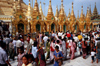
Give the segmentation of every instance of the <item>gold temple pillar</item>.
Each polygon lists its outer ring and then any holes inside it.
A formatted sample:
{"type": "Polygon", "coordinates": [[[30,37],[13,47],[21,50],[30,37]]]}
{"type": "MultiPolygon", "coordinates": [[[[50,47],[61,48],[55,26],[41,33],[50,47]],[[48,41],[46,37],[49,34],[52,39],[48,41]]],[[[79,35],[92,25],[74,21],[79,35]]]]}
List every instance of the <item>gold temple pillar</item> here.
{"type": "Polygon", "coordinates": [[[50,29],[49,27],[49,32],[51,32],[51,25],[49,25],[50,29]]]}
{"type": "Polygon", "coordinates": [[[43,32],[43,25],[41,25],[41,32],[43,32]]]}
{"type": "Polygon", "coordinates": [[[28,33],[27,32],[27,28],[26,30],[27,26],[28,25],[24,25],[24,34],[28,33]]]}
{"type": "Polygon", "coordinates": [[[37,26],[33,25],[33,32],[36,32],[36,27],[37,26]]]}
{"type": "Polygon", "coordinates": [[[12,25],[12,30],[13,34],[17,33],[15,32],[16,30],[16,26],[14,25],[12,25]]]}
{"type": "Polygon", "coordinates": [[[48,23],[47,26],[47,32],[49,32],[50,27],[48,23]]]}
{"type": "Polygon", "coordinates": [[[16,28],[15,33],[18,32],[18,25],[16,25],[16,28]]]}
{"type": "Polygon", "coordinates": [[[31,33],[33,33],[33,29],[34,29],[32,25],[33,25],[31,22],[31,33]]]}
{"type": "Polygon", "coordinates": [[[62,30],[60,31],[64,31],[63,26],[62,24],[62,30]]]}
{"type": "MultiPolygon", "coordinates": [[[[27,32],[30,33],[30,25],[28,21],[28,25],[27,32]]],[[[25,29],[27,27],[26,25],[25,29]]]]}

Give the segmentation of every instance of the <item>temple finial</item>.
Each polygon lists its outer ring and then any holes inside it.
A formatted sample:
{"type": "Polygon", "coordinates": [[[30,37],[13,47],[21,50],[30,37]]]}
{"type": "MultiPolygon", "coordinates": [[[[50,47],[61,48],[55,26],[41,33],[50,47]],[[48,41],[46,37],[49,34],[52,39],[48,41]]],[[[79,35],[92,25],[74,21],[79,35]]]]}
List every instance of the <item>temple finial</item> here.
{"type": "Polygon", "coordinates": [[[83,12],[83,6],[81,6],[81,16],[79,17],[84,17],[83,12]]]}
{"type": "Polygon", "coordinates": [[[39,11],[37,0],[35,0],[34,9],[35,11],[39,11]]]}
{"type": "Polygon", "coordinates": [[[96,1],[95,3],[95,7],[93,12],[93,16],[97,16],[98,14],[97,8],[96,5],[96,1]]]}
{"type": "Polygon", "coordinates": [[[72,1],[72,8],[71,15],[74,15],[73,5],[74,3],[72,1]]]}
{"type": "Polygon", "coordinates": [[[61,9],[60,14],[63,15],[64,15],[64,11],[63,0],[61,0],[61,9]]]}
{"type": "Polygon", "coordinates": [[[69,11],[68,18],[70,18],[70,8],[69,11]]]}

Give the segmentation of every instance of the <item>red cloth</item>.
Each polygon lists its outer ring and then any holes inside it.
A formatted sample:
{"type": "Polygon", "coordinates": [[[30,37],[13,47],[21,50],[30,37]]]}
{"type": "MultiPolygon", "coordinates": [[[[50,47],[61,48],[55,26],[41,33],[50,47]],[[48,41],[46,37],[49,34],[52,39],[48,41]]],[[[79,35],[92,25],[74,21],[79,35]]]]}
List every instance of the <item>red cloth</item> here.
{"type": "Polygon", "coordinates": [[[71,34],[67,34],[68,39],[70,36],[71,38],[71,34]]]}
{"type": "Polygon", "coordinates": [[[50,49],[53,53],[54,51],[54,50],[51,45],[50,49]]]}
{"type": "Polygon", "coordinates": [[[66,49],[68,49],[68,43],[66,43],[66,49]]]}

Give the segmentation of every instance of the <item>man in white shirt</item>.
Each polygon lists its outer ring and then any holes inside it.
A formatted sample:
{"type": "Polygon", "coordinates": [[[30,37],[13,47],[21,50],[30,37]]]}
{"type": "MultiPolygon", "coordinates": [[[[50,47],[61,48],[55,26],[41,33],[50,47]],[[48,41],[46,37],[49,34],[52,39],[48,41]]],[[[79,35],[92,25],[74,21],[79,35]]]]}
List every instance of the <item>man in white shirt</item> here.
{"type": "Polygon", "coordinates": [[[58,32],[58,36],[61,37],[62,36],[62,32],[58,32]]]}
{"type": "MultiPolygon", "coordinates": [[[[33,43],[32,48],[32,54],[36,60],[37,57],[37,50],[38,52],[37,45],[36,47],[33,43]]],[[[35,41],[34,43],[36,43],[35,41]]]]}
{"type": "Polygon", "coordinates": [[[52,35],[52,37],[55,37],[55,34],[53,30],[52,35]]]}
{"type": "Polygon", "coordinates": [[[22,43],[19,37],[18,40],[16,42],[17,53],[18,55],[18,50],[21,46],[22,48],[22,43]]]}
{"type": "Polygon", "coordinates": [[[62,39],[64,39],[65,35],[65,33],[62,34],[62,39]]]}
{"type": "Polygon", "coordinates": [[[14,55],[16,55],[16,42],[15,37],[13,41],[14,42],[12,42],[14,46],[14,55]]]}
{"type": "Polygon", "coordinates": [[[46,44],[48,39],[48,36],[46,34],[43,38],[44,44],[45,49],[46,48],[46,44]]]}
{"type": "MultiPolygon", "coordinates": [[[[6,48],[6,43],[2,42],[0,49],[0,66],[9,66],[7,65],[11,66],[11,65],[8,60],[8,56],[5,50],[6,48]]],[[[0,43],[1,43],[1,42],[0,41],[0,43]]]]}
{"type": "Polygon", "coordinates": [[[34,44],[34,42],[30,37],[30,44],[34,44]]]}
{"type": "Polygon", "coordinates": [[[79,40],[77,36],[76,36],[72,38],[75,40],[73,41],[78,42],[79,40]]]}
{"type": "Polygon", "coordinates": [[[76,34],[73,38],[76,44],[76,48],[79,40],[76,34]]]}

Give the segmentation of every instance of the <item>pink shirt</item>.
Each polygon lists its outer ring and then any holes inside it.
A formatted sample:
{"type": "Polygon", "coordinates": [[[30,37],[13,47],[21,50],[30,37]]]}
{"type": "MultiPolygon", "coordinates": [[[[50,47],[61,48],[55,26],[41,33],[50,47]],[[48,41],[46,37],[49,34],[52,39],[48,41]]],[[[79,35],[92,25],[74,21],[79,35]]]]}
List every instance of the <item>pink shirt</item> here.
{"type": "Polygon", "coordinates": [[[76,47],[76,46],[75,42],[71,42],[70,45],[71,43],[71,49],[75,49],[76,47]]]}

